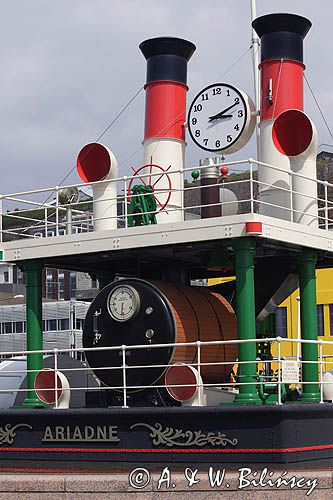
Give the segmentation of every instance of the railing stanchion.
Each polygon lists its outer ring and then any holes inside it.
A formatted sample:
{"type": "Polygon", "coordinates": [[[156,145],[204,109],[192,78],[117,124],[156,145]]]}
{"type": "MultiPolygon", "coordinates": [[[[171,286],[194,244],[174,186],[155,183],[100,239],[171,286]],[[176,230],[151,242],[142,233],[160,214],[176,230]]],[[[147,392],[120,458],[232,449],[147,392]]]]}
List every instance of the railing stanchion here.
{"type": "Polygon", "coordinates": [[[124,210],[125,224],[125,228],[129,227],[128,226],[128,205],[127,181],[127,176],[125,176],[123,177],[124,185],[124,210]]]}
{"type": "Polygon", "coordinates": [[[126,375],[126,346],[124,345],[121,346],[122,352],[122,362],[123,382],[123,408],[128,408],[127,403],[127,394],[126,375]]]}
{"type": "Polygon", "coordinates": [[[277,342],[278,342],[277,346],[278,356],[278,404],[280,405],[282,404],[281,387],[281,344],[281,338],[279,337],[277,337],[277,342]]]}
{"type": "Polygon", "coordinates": [[[251,160],[249,161],[250,171],[250,200],[251,214],[255,213],[254,212],[254,195],[253,176],[253,164],[251,160]]]}
{"type": "Polygon", "coordinates": [[[56,347],[53,352],[54,352],[54,375],[55,381],[54,379],[55,395],[55,408],[58,408],[58,382],[57,378],[58,364],[58,350],[56,347]]]}
{"type": "MultiPolygon", "coordinates": [[[[55,216],[56,230],[56,236],[60,235],[59,234],[59,187],[57,186],[55,187],[56,193],[56,212],[55,216]]],[[[47,235],[48,234],[44,235],[47,236],[47,235]]]]}
{"type": "Polygon", "coordinates": [[[202,388],[201,377],[201,341],[197,341],[197,356],[198,376],[199,381],[198,386],[198,402],[199,406],[202,406],[202,401],[201,392],[202,388]]]}
{"type": "Polygon", "coordinates": [[[4,197],[0,196],[0,241],[2,244],[3,240],[3,198],[4,197]]]}
{"type": "Polygon", "coordinates": [[[328,183],[326,180],[324,185],[325,197],[325,229],[328,230],[328,183]]]}
{"type": "Polygon", "coordinates": [[[289,174],[290,193],[290,220],[292,223],[294,218],[293,215],[293,175],[291,171],[289,174]]]}
{"type": "Polygon", "coordinates": [[[323,382],[323,347],[322,340],[319,340],[319,354],[320,372],[320,403],[323,403],[324,401],[323,393],[324,389],[323,382]]]}

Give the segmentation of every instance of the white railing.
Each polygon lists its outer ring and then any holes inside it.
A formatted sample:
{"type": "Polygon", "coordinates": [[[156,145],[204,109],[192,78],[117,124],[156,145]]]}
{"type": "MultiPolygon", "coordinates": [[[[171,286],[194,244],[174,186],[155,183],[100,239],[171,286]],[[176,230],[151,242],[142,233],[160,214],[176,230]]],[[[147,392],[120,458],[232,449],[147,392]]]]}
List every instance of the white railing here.
{"type": "MultiPolygon", "coordinates": [[[[203,341],[161,344],[123,345],[108,347],[102,347],[67,349],[51,349],[40,351],[9,351],[0,353],[1,357],[6,363],[13,358],[34,354],[52,355],[54,359],[53,366],[56,370],[60,366],[59,355],[66,355],[77,358],[82,358],[82,354],[88,355],[93,352],[119,352],[119,363],[115,366],[99,366],[93,369],[96,378],[101,371],[111,373],[117,371],[117,376],[121,375],[121,384],[110,386],[91,387],[84,384],[85,374],[92,372],[86,363],[61,370],[68,378],[72,372],[79,372],[82,377],[82,385],[70,388],[71,391],[89,391],[93,390],[110,391],[122,398],[122,407],[128,407],[128,397],[132,391],[166,389],[166,383],[163,375],[152,385],[132,385],[128,383],[128,376],[130,371],[135,370],[144,372],[152,368],[160,368],[162,375],[171,364],[155,364],[128,365],[126,351],[144,350],[148,353],[153,349],[188,347],[195,347],[196,351],[195,361],[187,365],[195,368],[203,380],[199,376],[197,384],[190,384],[181,382],[172,384],[174,388],[194,387],[199,390],[199,405],[204,405],[200,393],[201,388],[206,394],[211,390],[219,389],[222,396],[222,390],[236,393],[243,390],[245,386],[253,385],[265,404],[266,390],[269,386],[270,393],[275,395],[275,404],[283,404],[286,400],[286,387],[297,389],[301,393],[305,386],[311,385],[319,386],[319,402],[324,404],[325,388],[329,385],[333,386],[333,375],[330,381],[323,380],[325,372],[333,371],[333,341],[320,340],[316,341],[289,339],[279,337],[251,340],[203,341]],[[263,342],[272,343],[274,354],[270,360],[244,361],[226,361],[222,359],[217,362],[204,362],[205,348],[224,345],[227,352],[228,346],[253,343],[257,344],[263,342]],[[291,346],[298,343],[302,346],[308,343],[318,345],[318,357],[316,361],[306,361],[291,354],[291,346]],[[302,370],[306,364],[317,365],[318,381],[302,381],[302,370]],[[217,368],[214,382],[205,381],[205,369],[212,366],[217,368]],[[294,361],[294,380],[290,381],[290,375],[285,370],[285,362],[294,361]],[[227,367],[227,372],[231,374],[227,378],[218,376],[218,367],[227,367]],[[241,373],[243,365],[252,365],[251,375],[241,373]]],[[[2,365],[0,362],[0,385],[2,374],[9,380],[14,380],[19,374],[36,373],[36,370],[10,370],[2,371],[2,365]]],[[[16,392],[28,393],[26,388],[1,386],[0,393],[0,408],[1,406],[1,395],[16,392]]],[[[50,391],[56,390],[53,385],[50,391]]]]}
{"type": "MultiPolygon", "coordinates": [[[[96,222],[114,219],[114,228],[129,228],[133,215],[130,211],[133,194],[128,192],[129,184],[155,185],[154,190],[157,205],[156,214],[158,223],[159,215],[163,212],[169,216],[171,222],[174,215],[181,212],[176,218],[182,220],[201,217],[203,209],[221,209],[221,216],[228,210],[234,215],[242,213],[265,213],[270,206],[272,213],[282,211],[286,214],[285,218],[290,221],[297,221],[302,214],[308,218],[315,218],[320,228],[327,230],[333,227],[333,185],[325,181],[309,179],[300,174],[288,172],[291,187],[293,176],[316,183],[317,191],[321,194],[315,197],[303,192],[301,193],[286,187],[279,187],[258,180],[258,168],[271,169],[285,175],[285,170],[251,159],[239,161],[215,164],[219,168],[226,165],[230,170],[226,179],[220,179],[219,190],[226,188],[236,193],[238,207],[234,200],[225,200],[202,203],[203,190],[214,190],[211,185],[200,186],[199,181],[179,187],[155,187],[166,180],[166,176],[173,178],[177,176],[182,179],[189,177],[193,170],[203,173],[207,165],[182,169],[169,169],[163,173],[159,172],[145,173],[139,176],[124,176],[117,179],[90,183],[40,189],[0,196],[0,238],[2,242],[25,238],[50,237],[81,232],[92,232],[96,222]],[[93,204],[99,201],[90,199],[71,204],[59,204],[59,192],[69,188],[76,188],[81,191],[92,193],[92,187],[117,182],[117,195],[103,200],[111,204],[118,204],[118,215],[111,218],[94,216],[93,204]],[[284,207],[261,199],[261,192],[271,189],[288,195],[289,201],[284,207]],[[298,196],[318,204],[318,211],[314,217],[294,207],[294,199],[298,196]],[[170,203],[161,210],[161,206],[168,196],[181,192],[181,202],[177,204],[170,203]],[[242,174],[245,178],[239,179],[231,174],[242,174]]],[[[146,197],[151,197],[149,193],[142,193],[138,199],[142,201],[146,197]]],[[[141,215],[154,213],[141,211],[141,215]]],[[[167,222],[167,218],[163,217],[163,222],[167,222]]]]}

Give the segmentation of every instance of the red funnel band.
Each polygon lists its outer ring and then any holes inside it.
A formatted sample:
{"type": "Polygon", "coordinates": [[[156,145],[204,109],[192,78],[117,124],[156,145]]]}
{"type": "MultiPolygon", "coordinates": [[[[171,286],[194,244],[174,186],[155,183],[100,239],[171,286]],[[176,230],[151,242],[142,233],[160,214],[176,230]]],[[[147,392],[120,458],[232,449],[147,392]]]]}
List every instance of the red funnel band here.
{"type": "Polygon", "coordinates": [[[182,402],[191,400],[194,396],[197,390],[197,382],[195,374],[190,366],[184,365],[171,365],[168,369],[165,375],[165,385],[168,392],[171,397],[177,401],[181,401],[182,402]],[[190,386],[185,386],[188,384],[194,384],[190,386]]]}
{"type": "Polygon", "coordinates": [[[37,397],[43,402],[49,404],[55,404],[55,402],[61,398],[62,394],[62,383],[60,378],[58,374],[53,370],[49,369],[45,369],[40,371],[37,375],[35,379],[35,389],[37,397]],[[57,392],[55,388],[57,384],[57,392]]]}
{"type": "Polygon", "coordinates": [[[108,150],[103,145],[96,143],[90,143],[83,147],[78,156],[77,161],[77,170],[80,177],[84,182],[94,182],[102,180],[108,175],[111,167],[111,159],[108,150]]]}
{"type": "Polygon", "coordinates": [[[280,114],[276,119],[273,125],[272,136],[275,147],[283,154],[287,156],[295,156],[304,152],[309,146],[312,140],[313,134],[313,130],[311,122],[304,112],[297,110],[289,110],[280,114]]]}

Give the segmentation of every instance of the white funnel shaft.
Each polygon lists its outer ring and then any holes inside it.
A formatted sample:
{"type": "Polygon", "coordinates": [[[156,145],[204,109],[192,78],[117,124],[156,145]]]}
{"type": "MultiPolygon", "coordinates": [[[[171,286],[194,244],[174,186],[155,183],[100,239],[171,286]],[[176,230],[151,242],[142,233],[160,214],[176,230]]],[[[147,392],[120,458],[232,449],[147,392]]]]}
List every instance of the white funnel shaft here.
{"type": "Polygon", "coordinates": [[[77,159],[77,167],[78,173],[82,180],[89,183],[99,181],[110,180],[111,181],[92,185],[93,193],[93,202],[94,230],[98,231],[117,228],[117,184],[118,170],[118,163],[116,158],[112,151],[104,145],[97,143],[91,143],[84,146],[80,152],[77,159]]]}
{"type": "Polygon", "coordinates": [[[292,181],[291,185],[293,193],[292,197],[293,221],[302,224],[310,226],[318,226],[318,214],[316,162],[318,143],[317,131],[313,123],[305,113],[299,110],[293,109],[281,113],[275,120],[272,131],[272,136],[274,144],[278,151],[289,158],[292,175],[292,181]]]}

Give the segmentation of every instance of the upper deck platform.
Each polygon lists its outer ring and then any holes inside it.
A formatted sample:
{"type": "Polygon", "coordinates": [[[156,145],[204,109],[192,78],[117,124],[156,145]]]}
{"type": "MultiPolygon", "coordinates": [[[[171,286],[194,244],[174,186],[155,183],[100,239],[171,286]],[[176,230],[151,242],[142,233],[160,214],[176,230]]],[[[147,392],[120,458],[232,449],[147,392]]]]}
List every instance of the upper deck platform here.
{"type": "MultiPolygon", "coordinates": [[[[133,197],[128,188],[138,182],[144,185],[152,184],[161,177],[160,173],[145,173],[141,176],[124,177],[111,181],[72,185],[66,188],[66,193],[81,192],[81,199],[72,203],[63,203],[64,189],[59,187],[2,196],[1,225],[1,247],[4,261],[12,262],[41,259],[45,265],[78,270],[86,269],[101,270],[106,269],[106,263],[116,263],[123,272],[139,261],[149,265],[160,265],[165,261],[197,267],[205,264],[205,254],[218,246],[228,246],[233,238],[255,235],[259,240],[258,251],[260,255],[285,254],[298,252],[301,247],[309,247],[320,251],[326,266],[333,257],[333,238],[330,230],[333,226],[332,211],[333,184],[316,180],[318,196],[314,201],[310,196],[280,187],[264,185],[258,181],[257,172],[258,162],[254,160],[245,160],[240,162],[223,163],[229,167],[229,175],[217,185],[200,186],[198,181],[185,182],[182,191],[182,206],[166,206],[163,210],[163,222],[158,222],[160,212],[157,212],[157,223],[130,227],[134,223],[130,208],[133,197]],[[106,218],[106,230],[93,230],[96,223],[94,204],[105,203],[117,205],[117,214],[112,218],[106,218]],[[281,207],[262,200],[260,194],[264,188],[285,191],[290,202],[289,206],[281,207]],[[111,182],[117,183],[117,197],[101,201],[91,195],[95,188],[111,182]],[[316,203],[316,217],[301,213],[293,208],[296,197],[316,203]],[[215,189],[219,191],[219,202],[202,204],[202,191],[215,189]],[[218,217],[201,218],[202,210],[218,206],[222,215],[218,217]],[[91,194],[82,196],[83,190],[91,194]],[[43,197],[53,201],[43,202],[43,197]]],[[[156,189],[157,209],[163,204],[171,188],[156,189]]],[[[164,175],[182,175],[193,170],[185,168],[185,172],[171,171],[164,175]]],[[[148,194],[143,193],[139,195],[143,200],[148,194]]],[[[104,218],[99,217],[99,227],[104,218]]],[[[200,167],[201,173],[205,167],[200,167]]]]}

